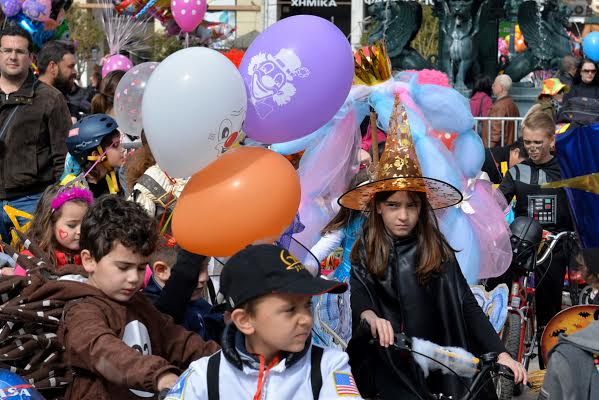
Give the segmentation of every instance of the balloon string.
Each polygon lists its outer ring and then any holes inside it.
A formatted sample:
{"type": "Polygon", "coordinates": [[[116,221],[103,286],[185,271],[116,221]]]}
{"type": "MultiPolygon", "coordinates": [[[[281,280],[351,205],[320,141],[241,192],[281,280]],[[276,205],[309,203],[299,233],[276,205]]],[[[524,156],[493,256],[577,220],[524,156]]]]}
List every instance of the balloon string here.
{"type": "MultiPolygon", "coordinates": [[[[164,212],[162,216],[161,220],[159,224],[159,229],[163,230],[167,230],[165,228],[170,220],[170,216],[169,215],[169,219],[165,224],[165,219],[171,200],[173,199],[174,193],[173,194],[174,189],[173,188],[170,192],[168,197],[166,203],[164,203],[164,212]]],[[[172,212],[171,215],[172,217],[172,212]]]]}
{"type": "Polygon", "coordinates": [[[189,46],[189,32],[186,32],[185,35],[185,48],[188,48],[189,46]]]}

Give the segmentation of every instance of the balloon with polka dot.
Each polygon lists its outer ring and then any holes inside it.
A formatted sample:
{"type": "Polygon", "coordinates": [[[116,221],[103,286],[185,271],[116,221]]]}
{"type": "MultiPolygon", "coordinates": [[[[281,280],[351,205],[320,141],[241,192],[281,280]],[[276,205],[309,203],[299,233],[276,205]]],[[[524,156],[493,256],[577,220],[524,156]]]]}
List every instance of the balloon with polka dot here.
{"type": "Polygon", "coordinates": [[[101,74],[103,79],[108,73],[113,71],[120,70],[126,71],[130,70],[133,66],[133,64],[130,59],[123,55],[118,54],[110,57],[104,63],[101,74]]]}
{"type": "Polygon", "coordinates": [[[180,27],[183,32],[193,32],[202,21],[207,10],[207,4],[206,0],[171,0],[171,11],[174,19],[180,27]]]}

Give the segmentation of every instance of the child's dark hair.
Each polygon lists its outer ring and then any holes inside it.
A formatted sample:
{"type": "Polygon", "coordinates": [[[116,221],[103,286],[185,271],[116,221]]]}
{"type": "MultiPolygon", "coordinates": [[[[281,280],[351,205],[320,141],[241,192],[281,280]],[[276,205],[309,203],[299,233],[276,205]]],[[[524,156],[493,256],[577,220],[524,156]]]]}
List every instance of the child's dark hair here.
{"type": "MultiPolygon", "coordinates": [[[[31,225],[27,232],[29,237],[48,257],[54,267],[56,262],[55,251],[58,246],[54,233],[54,225],[62,214],[62,207],[54,211],[51,205],[52,201],[56,196],[60,188],[60,184],[55,184],[48,187],[43,193],[36,207],[33,217],[31,221],[31,225]]],[[[83,200],[69,200],[76,203],[87,206],[87,203],[83,200]]]]}
{"type": "Polygon", "coordinates": [[[168,265],[169,268],[173,266],[177,259],[177,253],[180,248],[177,244],[173,245],[167,239],[160,235],[157,246],[155,250],[152,254],[150,258],[150,266],[153,267],[154,263],[159,261],[163,262],[168,265]]]}
{"type": "Polygon", "coordinates": [[[158,240],[158,229],[154,218],[148,215],[142,207],[135,203],[127,201],[119,196],[111,195],[103,195],[88,209],[81,226],[80,245],[81,250],[88,250],[93,258],[98,261],[111,252],[118,242],[135,253],[148,257],[155,251],[158,240]]]}
{"type": "Polygon", "coordinates": [[[524,145],[522,138],[520,138],[510,145],[509,146],[509,150],[511,151],[517,149],[519,152],[519,157],[522,159],[527,159],[528,157],[528,153],[524,145]]]}
{"type": "MultiPolygon", "coordinates": [[[[353,210],[343,207],[341,207],[339,211],[327,225],[322,229],[321,234],[322,235],[338,230],[342,229],[357,217],[361,214],[361,212],[353,210]]],[[[363,169],[356,174],[352,179],[349,184],[349,188],[353,188],[369,180],[369,176],[367,170],[363,169]]]]}

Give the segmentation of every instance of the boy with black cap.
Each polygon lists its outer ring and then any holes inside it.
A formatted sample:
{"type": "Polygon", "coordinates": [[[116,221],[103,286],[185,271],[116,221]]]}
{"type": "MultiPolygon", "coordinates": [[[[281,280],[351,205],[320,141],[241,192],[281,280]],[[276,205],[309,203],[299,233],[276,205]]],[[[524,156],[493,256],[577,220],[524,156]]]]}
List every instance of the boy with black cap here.
{"type": "Polygon", "coordinates": [[[232,310],[231,317],[232,323],[228,325],[223,336],[223,350],[211,356],[194,362],[170,391],[167,400],[270,399],[300,400],[313,399],[361,398],[353,379],[346,354],[336,349],[325,349],[311,344],[311,331],[313,320],[311,309],[311,297],[325,293],[343,293],[347,288],[346,284],[313,277],[301,262],[285,249],[272,245],[253,245],[235,254],[226,264],[221,275],[221,290],[232,310]]]}

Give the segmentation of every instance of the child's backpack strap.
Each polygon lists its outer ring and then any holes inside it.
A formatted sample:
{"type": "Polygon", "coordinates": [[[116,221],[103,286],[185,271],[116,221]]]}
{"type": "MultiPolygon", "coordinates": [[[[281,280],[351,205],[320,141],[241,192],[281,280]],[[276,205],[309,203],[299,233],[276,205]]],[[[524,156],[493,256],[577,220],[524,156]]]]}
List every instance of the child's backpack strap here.
{"type": "Polygon", "coordinates": [[[319,398],[321,389],[323,384],[321,370],[321,362],[324,350],[321,347],[312,345],[311,352],[311,383],[313,395],[314,400],[318,400],[319,398]]]}
{"type": "Polygon", "coordinates": [[[208,400],[219,400],[219,370],[220,366],[221,350],[209,357],[207,368],[207,384],[208,400]]]}

